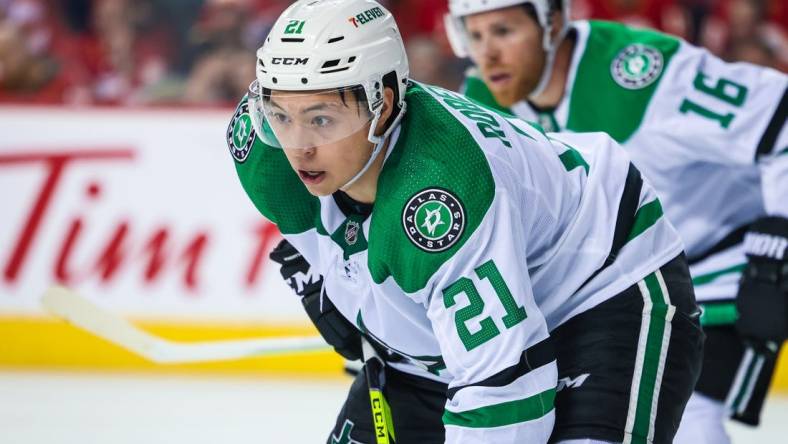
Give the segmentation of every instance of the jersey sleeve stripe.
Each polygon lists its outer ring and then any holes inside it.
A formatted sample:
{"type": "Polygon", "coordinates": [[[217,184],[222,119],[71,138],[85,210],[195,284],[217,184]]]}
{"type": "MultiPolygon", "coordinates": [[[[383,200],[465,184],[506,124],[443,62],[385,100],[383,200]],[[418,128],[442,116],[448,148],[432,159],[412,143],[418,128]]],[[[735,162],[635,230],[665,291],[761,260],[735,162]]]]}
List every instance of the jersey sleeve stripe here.
{"type": "Polygon", "coordinates": [[[618,210],[614,232],[614,236],[610,252],[603,266],[599,271],[604,268],[613,263],[620,249],[625,245],[629,238],[636,220],[636,214],[638,209],[641,191],[643,186],[643,180],[639,171],[634,165],[630,163],[618,210]]]}
{"type": "Polygon", "coordinates": [[[589,172],[589,165],[583,158],[578,151],[568,145],[564,144],[568,149],[558,156],[567,171],[571,171],[575,168],[582,166],[587,175],[589,172]]]}
{"type": "Polygon", "coordinates": [[[756,161],[762,156],[767,155],[773,151],[776,143],[777,138],[786,121],[786,117],[788,114],[788,89],[786,89],[783,94],[778,106],[763,135],[758,145],[756,153],[756,161]]]}
{"type": "Polygon", "coordinates": [[[443,415],[443,423],[448,426],[455,426],[475,428],[483,428],[498,427],[530,421],[540,418],[553,410],[556,391],[554,387],[539,393],[522,399],[500,403],[466,411],[456,412],[446,410],[443,415]]]}
{"type": "Polygon", "coordinates": [[[609,253],[602,266],[593,273],[580,287],[582,289],[587,283],[591,281],[601,272],[613,263],[622,247],[626,244],[635,223],[641,192],[643,185],[643,179],[638,169],[631,163],[630,163],[619,205],[614,231],[613,241],[609,253]]]}
{"type": "Polygon", "coordinates": [[[478,386],[491,387],[502,387],[510,384],[522,376],[555,360],[555,354],[552,339],[549,337],[528,348],[522,352],[519,362],[479,382],[472,384],[450,388],[447,392],[447,397],[450,401],[457,392],[465,388],[478,386]]]}
{"type": "Polygon", "coordinates": [[[722,269],[696,276],[693,276],[692,280],[693,286],[699,286],[708,284],[714,282],[717,278],[731,274],[741,274],[744,270],[746,266],[745,262],[722,269]]]}
{"type": "Polygon", "coordinates": [[[655,199],[645,204],[637,210],[632,228],[628,236],[627,241],[629,241],[641,234],[647,229],[655,224],[664,214],[662,207],[658,199],[655,199]]]}

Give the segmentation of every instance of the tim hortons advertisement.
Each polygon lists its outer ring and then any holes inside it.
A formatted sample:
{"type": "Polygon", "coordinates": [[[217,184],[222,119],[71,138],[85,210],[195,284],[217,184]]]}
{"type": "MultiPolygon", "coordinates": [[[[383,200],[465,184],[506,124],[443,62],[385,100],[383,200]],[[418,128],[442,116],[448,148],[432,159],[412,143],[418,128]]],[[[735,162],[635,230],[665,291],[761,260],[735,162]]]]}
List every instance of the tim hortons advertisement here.
{"type": "Polygon", "coordinates": [[[45,317],[38,301],[45,290],[54,283],[65,285],[105,308],[134,319],[183,322],[237,323],[305,328],[309,323],[295,295],[287,288],[267,254],[282,237],[276,228],[256,211],[240,186],[224,135],[233,110],[202,111],[171,109],[141,110],[103,109],[73,109],[23,106],[0,108],[0,319],[45,317]]]}

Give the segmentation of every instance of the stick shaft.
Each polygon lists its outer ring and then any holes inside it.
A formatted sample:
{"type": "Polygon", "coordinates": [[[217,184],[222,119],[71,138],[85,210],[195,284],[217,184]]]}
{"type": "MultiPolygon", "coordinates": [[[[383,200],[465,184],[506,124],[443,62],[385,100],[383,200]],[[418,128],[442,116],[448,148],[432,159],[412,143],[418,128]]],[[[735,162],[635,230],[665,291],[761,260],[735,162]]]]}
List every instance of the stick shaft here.
{"type": "Polygon", "coordinates": [[[365,372],[371,403],[371,411],[373,422],[373,429],[375,436],[376,444],[389,444],[394,442],[393,435],[393,423],[390,410],[384,395],[383,391],[385,384],[385,366],[384,362],[378,355],[366,338],[362,337],[362,350],[365,363],[363,371],[365,372]]]}

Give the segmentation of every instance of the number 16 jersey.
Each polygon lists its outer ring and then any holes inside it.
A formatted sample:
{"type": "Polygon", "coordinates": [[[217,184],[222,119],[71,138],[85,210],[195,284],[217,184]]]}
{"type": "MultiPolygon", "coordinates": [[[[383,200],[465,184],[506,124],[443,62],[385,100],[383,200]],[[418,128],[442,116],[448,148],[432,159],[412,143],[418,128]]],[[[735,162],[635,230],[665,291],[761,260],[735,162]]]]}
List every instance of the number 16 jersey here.
{"type": "Polygon", "coordinates": [[[765,215],[788,216],[788,133],[784,125],[788,108],[786,94],[787,76],[774,70],[745,63],[726,63],[705,50],[665,34],[602,21],[579,21],[571,24],[576,40],[562,101],[555,109],[542,110],[524,100],[508,108],[498,105],[474,68],[468,71],[463,93],[488,106],[514,114],[520,118],[537,121],[549,131],[604,131],[625,147],[632,160],[658,192],[668,218],[676,227],[684,241],[699,302],[735,297],[741,271],[746,263],[741,241],[748,224],[765,215]]]}

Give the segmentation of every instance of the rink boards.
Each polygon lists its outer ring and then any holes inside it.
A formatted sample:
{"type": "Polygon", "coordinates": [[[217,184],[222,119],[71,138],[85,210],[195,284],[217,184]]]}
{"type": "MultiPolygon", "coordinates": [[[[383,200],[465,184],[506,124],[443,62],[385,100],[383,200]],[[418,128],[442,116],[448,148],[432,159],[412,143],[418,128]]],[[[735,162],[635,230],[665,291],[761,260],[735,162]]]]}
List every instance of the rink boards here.
{"type": "MultiPolygon", "coordinates": [[[[281,238],[275,227],[258,215],[239,185],[226,144],[226,126],[232,110],[134,109],[99,108],[69,109],[50,107],[0,106],[0,209],[0,338],[0,366],[28,368],[74,368],[168,372],[272,373],[305,376],[335,377],[341,374],[342,361],[331,352],[198,365],[156,366],[44,314],[37,300],[50,283],[65,284],[107,308],[168,339],[191,341],[232,338],[314,334],[297,300],[282,281],[266,254],[281,238]]],[[[775,384],[788,391],[788,358],[783,357],[775,384]]]]}

